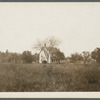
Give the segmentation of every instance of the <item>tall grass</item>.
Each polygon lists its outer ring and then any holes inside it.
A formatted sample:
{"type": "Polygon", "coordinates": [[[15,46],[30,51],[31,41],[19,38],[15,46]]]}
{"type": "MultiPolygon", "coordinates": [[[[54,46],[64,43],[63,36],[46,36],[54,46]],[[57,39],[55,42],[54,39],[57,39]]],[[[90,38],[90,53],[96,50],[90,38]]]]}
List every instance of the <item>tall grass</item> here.
{"type": "Polygon", "coordinates": [[[80,64],[0,64],[0,92],[38,92],[45,91],[43,92],[51,91],[55,91],[53,92],[60,91],[96,91],[100,91],[100,66],[94,65],[89,65],[85,66],[80,64]]]}

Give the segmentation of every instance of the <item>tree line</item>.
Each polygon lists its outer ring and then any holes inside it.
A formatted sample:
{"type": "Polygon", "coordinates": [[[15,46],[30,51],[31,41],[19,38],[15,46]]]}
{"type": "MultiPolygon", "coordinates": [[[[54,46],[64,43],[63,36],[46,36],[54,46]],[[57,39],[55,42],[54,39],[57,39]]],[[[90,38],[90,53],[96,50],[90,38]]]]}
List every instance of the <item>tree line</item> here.
{"type": "MultiPolygon", "coordinates": [[[[38,50],[36,51],[40,51],[43,48],[44,44],[45,44],[49,51],[50,52],[55,48],[56,50],[55,55],[56,59],[67,60],[67,62],[76,63],[83,63],[84,65],[88,63],[95,62],[99,64],[100,64],[100,48],[97,48],[95,49],[91,52],[87,51],[83,51],[80,55],[80,53],[74,53],[70,55],[72,56],[68,57],[65,57],[64,53],[59,50],[61,49],[58,49],[58,45],[62,42],[60,40],[52,36],[51,37],[44,39],[46,40],[41,41],[39,40],[35,43],[34,44],[33,49],[38,50]]],[[[16,53],[11,52],[10,53],[7,49],[6,52],[1,52],[0,50],[0,63],[31,63],[38,62],[39,60],[39,53],[32,54],[32,52],[27,50],[28,51],[24,51],[21,53],[20,54],[15,52],[16,53]]]]}
{"type": "Polygon", "coordinates": [[[6,52],[0,52],[0,63],[30,63],[35,62],[38,58],[38,54],[36,54],[32,55],[31,51],[23,51],[23,53],[17,53],[9,52],[7,49],[6,52]]]}
{"type": "Polygon", "coordinates": [[[86,51],[81,52],[83,53],[75,53],[71,54],[71,57],[67,57],[67,60],[68,58],[69,62],[74,63],[83,63],[85,65],[91,63],[96,63],[100,64],[100,48],[96,47],[98,48],[94,49],[92,52],[86,51]]]}
{"type": "MultiPolygon", "coordinates": [[[[39,53],[32,54],[32,52],[27,50],[28,51],[24,51],[21,53],[17,53],[9,52],[7,49],[6,52],[1,52],[0,50],[0,63],[38,63],[39,61],[39,53]]],[[[55,57],[59,59],[60,59],[64,60],[65,58],[64,53],[62,52],[58,49],[57,49],[55,57]]]]}
{"type": "MultiPolygon", "coordinates": [[[[92,52],[86,51],[81,52],[83,53],[74,53],[70,55],[72,56],[68,57],[65,57],[64,53],[62,52],[58,49],[57,54],[56,52],[56,57],[58,57],[58,59],[63,59],[64,60],[65,59],[70,61],[68,62],[75,63],[79,63],[77,62],[81,63],[82,61],[83,64],[92,63],[90,62],[95,62],[99,64],[100,64],[100,48],[98,48],[94,49],[92,52]]],[[[31,51],[24,51],[21,53],[20,54],[18,53],[9,52],[7,49],[6,52],[1,52],[0,50],[0,63],[30,63],[34,62],[32,63],[38,62],[39,58],[39,54],[38,53],[32,54],[31,51]]]]}

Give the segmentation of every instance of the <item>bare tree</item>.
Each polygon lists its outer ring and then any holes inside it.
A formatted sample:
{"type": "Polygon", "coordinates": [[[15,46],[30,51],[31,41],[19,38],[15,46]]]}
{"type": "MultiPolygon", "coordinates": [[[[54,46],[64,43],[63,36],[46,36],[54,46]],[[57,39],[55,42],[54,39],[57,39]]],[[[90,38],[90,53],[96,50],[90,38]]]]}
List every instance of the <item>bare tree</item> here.
{"type": "Polygon", "coordinates": [[[56,38],[53,36],[50,37],[45,40],[45,42],[47,46],[52,48],[59,45],[61,42],[58,38],[56,38]]]}
{"type": "Polygon", "coordinates": [[[44,42],[45,41],[37,40],[33,47],[33,48],[37,50],[41,50],[43,46],[44,42]]]}
{"type": "Polygon", "coordinates": [[[57,47],[61,42],[59,39],[52,36],[48,38],[47,38],[43,41],[37,40],[37,41],[34,45],[34,49],[39,50],[41,50],[45,43],[45,45],[49,48],[49,52],[53,47],[57,47]]]}

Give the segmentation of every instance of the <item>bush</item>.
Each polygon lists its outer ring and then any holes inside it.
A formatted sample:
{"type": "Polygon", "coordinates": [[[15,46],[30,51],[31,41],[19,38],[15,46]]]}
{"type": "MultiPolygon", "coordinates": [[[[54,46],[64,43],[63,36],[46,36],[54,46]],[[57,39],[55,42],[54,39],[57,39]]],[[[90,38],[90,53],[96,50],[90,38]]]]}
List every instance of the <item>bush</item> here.
{"type": "Polygon", "coordinates": [[[24,63],[32,63],[33,59],[33,57],[30,51],[24,51],[22,54],[22,59],[24,63]]]}
{"type": "Polygon", "coordinates": [[[43,60],[42,63],[45,64],[48,62],[45,60],[43,60]]]}

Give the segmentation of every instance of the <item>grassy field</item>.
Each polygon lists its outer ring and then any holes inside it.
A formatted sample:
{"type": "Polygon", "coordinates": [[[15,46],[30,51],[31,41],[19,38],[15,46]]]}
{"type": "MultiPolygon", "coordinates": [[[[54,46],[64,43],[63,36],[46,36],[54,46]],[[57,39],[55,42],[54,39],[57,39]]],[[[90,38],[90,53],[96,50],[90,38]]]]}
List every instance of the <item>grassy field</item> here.
{"type": "Polygon", "coordinates": [[[59,92],[64,91],[62,92],[69,91],[100,91],[100,66],[94,65],[90,65],[86,66],[79,64],[0,64],[0,92],[36,92],[45,92],[50,91],[59,92]]]}

